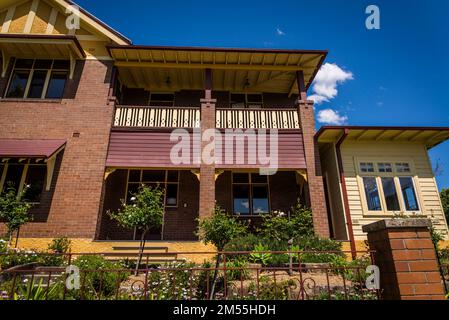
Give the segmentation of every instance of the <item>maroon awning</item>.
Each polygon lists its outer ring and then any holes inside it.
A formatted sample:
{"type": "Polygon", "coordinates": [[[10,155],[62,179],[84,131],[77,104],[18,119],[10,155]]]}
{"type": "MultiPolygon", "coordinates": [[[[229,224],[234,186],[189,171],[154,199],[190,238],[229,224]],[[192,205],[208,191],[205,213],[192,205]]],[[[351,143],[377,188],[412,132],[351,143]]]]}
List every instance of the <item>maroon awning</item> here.
{"type": "Polygon", "coordinates": [[[55,154],[66,144],[66,140],[30,140],[8,139],[0,139],[0,157],[19,158],[51,158],[55,154]]]}

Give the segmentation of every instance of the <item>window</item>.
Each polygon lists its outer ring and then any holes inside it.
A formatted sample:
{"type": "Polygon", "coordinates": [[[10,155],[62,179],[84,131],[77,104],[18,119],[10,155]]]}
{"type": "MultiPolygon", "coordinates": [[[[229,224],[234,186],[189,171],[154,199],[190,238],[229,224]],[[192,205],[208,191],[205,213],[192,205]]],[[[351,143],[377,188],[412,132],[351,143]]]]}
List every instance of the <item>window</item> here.
{"type": "Polygon", "coordinates": [[[361,173],[369,173],[372,174],[361,178],[363,185],[367,209],[371,212],[382,212],[386,213],[397,212],[413,212],[420,211],[419,199],[418,199],[413,177],[406,175],[411,173],[411,167],[410,163],[381,162],[375,163],[367,162],[363,162],[359,164],[361,173]]]}
{"type": "Polygon", "coordinates": [[[399,173],[409,173],[411,172],[410,165],[407,163],[397,163],[396,166],[396,171],[399,173]]]}
{"type": "Polygon", "coordinates": [[[417,198],[414,186],[413,179],[410,177],[402,177],[400,178],[399,179],[402,193],[405,205],[406,211],[419,211],[419,207],[417,198]]]}
{"type": "Polygon", "coordinates": [[[177,207],[178,205],[179,174],[179,171],[151,170],[129,170],[127,193],[127,202],[129,203],[130,199],[138,192],[139,188],[142,184],[153,188],[160,187],[164,192],[164,202],[166,207],[177,207]]]}
{"type": "Polygon", "coordinates": [[[157,93],[151,93],[150,96],[150,106],[169,107],[170,107],[174,106],[175,96],[173,93],[163,93],[165,94],[157,93]]]}
{"type": "Polygon", "coordinates": [[[45,98],[54,99],[62,99],[69,68],[69,62],[64,60],[44,60],[18,59],[15,63],[6,97],[9,98],[26,98],[41,99],[45,98]]]}
{"type": "Polygon", "coordinates": [[[40,164],[33,160],[22,161],[22,162],[11,160],[0,168],[0,174],[3,170],[5,176],[3,184],[0,188],[1,192],[6,192],[9,186],[13,187],[18,194],[21,190],[26,190],[24,197],[24,201],[31,203],[40,203],[43,191],[46,184],[47,166],[44,164],[40,164]]]}
{"type": "Polygon", "coordinates": [[[379,172],[386,173],[392,173],[393,171],[393,167],[391,163],[378,163],[378,168],[379,172]]]}
{"type": "Polygon", "coordinates": [[[241,173],[233,173],[233,211],[235,215],[246,216],[256,216],[269,213],[270,211],[269,196],[269,190],[268,177],[257,174],[241,173]]]}
{"type": "Polygon", "coordinates": [[[372,177],[366,177],[364,178],[363,179],[364,187],[366,196],[368,208],[369,211],[382,211],[381,203],[380,199],[378,186],[377,183],[376,178],[372,177]]]}
{"type": "Polygon", "coordinates": [[[263,106],[263,95],[261,94],[241,94],[231,93],[230,96],[230,102],[231,108],[262,108],[263,106]]]}
{"type": "Polygon", "coordinates": [[[382,186],[385,199],[387,208],[387,211],[400,211],[400,209],[397,191],[396,192],[395,179],[393,178],[382,178],[382,186]]]}
{"type": "Polygon", "coordinates": [[[360,165],[361,172],[366,173],[374,173],[374,163],[366,163],[362,162],[360,165]]]}

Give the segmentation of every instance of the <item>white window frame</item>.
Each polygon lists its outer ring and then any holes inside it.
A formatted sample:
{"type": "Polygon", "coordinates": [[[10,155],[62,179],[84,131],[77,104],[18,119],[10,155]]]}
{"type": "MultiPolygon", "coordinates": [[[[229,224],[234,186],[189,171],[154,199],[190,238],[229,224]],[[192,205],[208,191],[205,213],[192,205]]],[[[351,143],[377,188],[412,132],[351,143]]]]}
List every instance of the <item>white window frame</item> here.
{"type": "Polygon", "coordinates": [[[359,191],[362,202],[362,207],[364,215],[371,216],[393,216],[398,214],[415,215],[423,215],[423,203],[414,164],[412,159],[387,159],[377,159],[355,158],[357,177],[357,182],[359,187],[359,191]],[[378,188],[382,211],[372,211],[368,209],[368,201],[366,195],[363,177],[375,177],[378,188]],[[407,211],[405,201],[402,193],[402,189],[399,178],[408,177],[412,179],[414,189],[419,210],[415,211],[407,211]],[[382,178],[393,178],[399,203],[400,209],[399,211],[388,211],[382,182],[382,178]],[[408,163],[410,167],[410,172],[397,172],[396,165],[398,163],[408,163]],[[378,164],[383,164],[388,163],[392,163],[393,172],[380,172],[378,164]],[[361,163],[374,163],[374,172],[362,172],[361,167],[361,163]]]}

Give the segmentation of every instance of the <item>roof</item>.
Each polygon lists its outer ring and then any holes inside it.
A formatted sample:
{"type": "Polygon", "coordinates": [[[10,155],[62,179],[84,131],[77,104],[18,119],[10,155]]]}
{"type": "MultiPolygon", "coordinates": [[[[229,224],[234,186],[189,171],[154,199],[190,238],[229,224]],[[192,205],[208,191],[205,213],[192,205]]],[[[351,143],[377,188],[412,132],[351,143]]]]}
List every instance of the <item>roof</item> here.
{"type": "Polygon", "coordinates": [[[417,142],[425,144],[428,149],[430,149],[448,140],[449,140],[449,127],[405,127],[383,126],[325,126],[320,129],[316,135],[316,138],[319,143],[332,143],[338,141],[345,131],[348,133],[347,140],[361,142],[366,141],[389,142],[417,142]]]}
{"type": "Polygon", "coordinates": [[[66,142],[65,140],[30,140],[8,139],[0,139],[0,157],[7,158],[18,158],[22,157],[27,158],[50,158],[65,146],[66,142]]]}
{"type": "Polygon", "coordinates": [[[204,69],[211,69],[213,77],[213,89],[217,91],[286,93],[290,95],[298,92],[296,72],[301,70],[304,74],[306,87],[311,85],[328,52],[324,50],[293,50],[271,49],[220,48],[200,47],[179,47],[120,45],[110,45],[109,51],[119,69],[120,80],[127,86],[133,88],[144,87],[149,90],[167,92],[185,89],[202,90],[204,86],[204,69]]]}

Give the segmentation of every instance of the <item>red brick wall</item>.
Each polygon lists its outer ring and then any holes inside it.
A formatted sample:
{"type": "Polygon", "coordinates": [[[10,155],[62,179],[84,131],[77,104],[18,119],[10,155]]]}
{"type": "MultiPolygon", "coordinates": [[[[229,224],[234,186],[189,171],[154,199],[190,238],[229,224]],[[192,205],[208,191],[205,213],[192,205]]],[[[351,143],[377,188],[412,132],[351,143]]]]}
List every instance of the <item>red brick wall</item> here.
{"type": "Polygon", "coordinates": [[[310,202],[313,215],[315,231],[319,236],[327,238],[330,237],[329,223],[325,199],[323,180],[321,169],[320,158],[317,144],[314,138],[316,132],[314,110],[313,103],[311,102],[300,101],[299,106],[299,110],[304,142],[304,147],[307,165],[308,185],[308,190],[310,198],[310,202]]]}
{"type": "MultiPolygon", "coordinates": [[[[104,173],[104,169],[114,105],[108,103],[108,93],[110,85],[112,62],[90,61],[79,62],[76,69],[75,80],[68,82],[64,96],[73,98],[60,101],[17,101],[0,100],[0,138],[21,139],[63,139],[68,141],[60,166],[59,175],[54,188],[54,193],[47,219],[43,222],[37,221],[26,226],[21,231],[21,236],[34,237],[53,237],[64,236],[90,238],[95,237],[104,173]],[[80,133],[79,137],[73,137],[75,132],[80,133]]],[[[0,85],[5,83],[4,78],[0,85]]]]}

